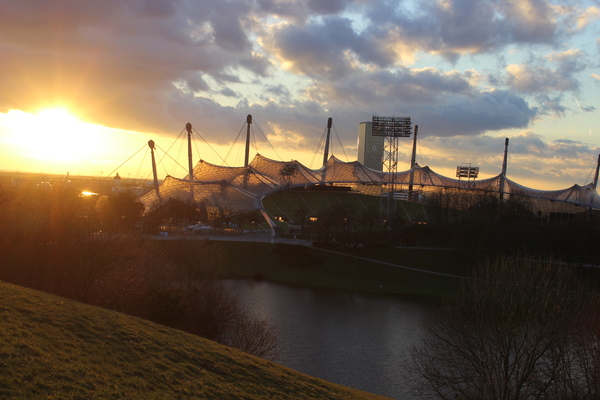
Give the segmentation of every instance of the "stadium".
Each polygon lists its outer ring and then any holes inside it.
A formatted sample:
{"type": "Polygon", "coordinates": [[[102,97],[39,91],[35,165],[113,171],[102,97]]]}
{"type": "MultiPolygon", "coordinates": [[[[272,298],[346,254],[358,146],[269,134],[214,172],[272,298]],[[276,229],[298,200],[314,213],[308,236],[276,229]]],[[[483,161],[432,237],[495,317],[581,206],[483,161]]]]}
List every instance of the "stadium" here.
{"type": "MultiPolygon", "coordinates": [[[[245,165],[237,167],[217,165],[201,160],[192,166],[191,144],[189,144],[189,173],[182,178],[167,176],[162,182],[158,182],[154,157],[154,141],[148,142],[153,155],[154,189],[137,199],[144,207],[146,216],[175,203],[196,212],[195,217],[206,220],[212,215],[224,217],[246,213],[260,213],[274,233],[297,223],[300,215],[315,220],[319,214],[336,203],[351,204],[354,209],[378,209],[383,224],[396,216],[408,222],[429,222],[432,217],[427,211],[427,205],[444,196],[451,194],[462,201],[453,200],[450,207],[456,210],[471,208],[482,202],[517,203],[526,210],[526,214],[540,222],[550,223],[593,218],[600,208],[600,197],[597,192],[598,170],[597,164],[593,182],[584,186],[576,185],[560,190],[539,190],[522,185],[506,177],[507,154],[509,150],[509,142],[506,138],[502,171],[494,177],[478,180],[475,168],[457,168],[457,179],[441,175],[428,166],[420,166],[415,161],[418,126],[413,127],[406,118],[374,117],[366,138],[381,136],[383,143],[380,160],[381,170],[368,167],[359,161],[344,162],[333,156],[328,156],[331,122],[329,118],[322,168],[311,169],[297,161],[276,161],[257,154],[249,162],[249,146],[252,117],[248,115],[246,123],[247,128],[245,165]],[[410,170],[397,171],[397,138],[413,135],[413,156],[410,170]],[[465,201],[465,194],[471,200],[465,201]]],[[[193,128],[187,123],[188,143],[191,139],[193,128]]]]}

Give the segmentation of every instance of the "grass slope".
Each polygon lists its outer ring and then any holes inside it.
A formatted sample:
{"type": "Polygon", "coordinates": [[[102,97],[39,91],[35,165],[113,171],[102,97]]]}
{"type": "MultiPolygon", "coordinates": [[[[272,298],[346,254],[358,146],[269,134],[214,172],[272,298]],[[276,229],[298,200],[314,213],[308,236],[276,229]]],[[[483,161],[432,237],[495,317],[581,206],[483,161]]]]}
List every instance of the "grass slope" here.
{"type": "Polygon", "coordinates": [[[91,398],[198,399],[383,399],[378,396],[326,382],[294,371],[198,337],[143,320],[39,292],[0,282],[0,399],[87,399],[91,398]]]}

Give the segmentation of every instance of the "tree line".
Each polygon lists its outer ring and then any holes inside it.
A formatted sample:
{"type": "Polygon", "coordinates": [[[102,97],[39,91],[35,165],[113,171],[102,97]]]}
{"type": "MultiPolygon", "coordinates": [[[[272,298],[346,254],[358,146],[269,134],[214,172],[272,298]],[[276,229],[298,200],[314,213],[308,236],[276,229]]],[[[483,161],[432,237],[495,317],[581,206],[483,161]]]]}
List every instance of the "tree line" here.
{"type": "Polygon", "coordinates": [[[121,193],[106,197],[84,196],[77,190],[68,187],[56,188],[0,188],[0,280],[13,283],[137,316],[180,329],[265,358],[276,358],[277,346],[274,328],[267,321],[252,317],[242,306],[221,280],[224,254],[217,244],[200,241],[185,243],[178,241],[153,242],[137,232],[141,209],[131,196],[121,193]]]}

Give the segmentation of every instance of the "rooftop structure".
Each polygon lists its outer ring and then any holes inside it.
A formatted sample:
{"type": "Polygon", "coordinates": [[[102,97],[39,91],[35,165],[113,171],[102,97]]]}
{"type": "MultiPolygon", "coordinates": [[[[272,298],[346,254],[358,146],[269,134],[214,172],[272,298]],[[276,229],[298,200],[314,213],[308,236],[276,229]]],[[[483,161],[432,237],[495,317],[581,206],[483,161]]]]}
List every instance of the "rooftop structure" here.
{"type": "MultiPolygon", "coordinates": [[[[212,164],[202,160],[196,164],[191,173],[182,179],[169,176],[159,185],[155,178],[155,189],[138,199],[144,206],[147,212],[157,209],[172,198],[186,204],[222,214],[230,214],[261,209],[265,215],[262,201],[265,196],[277,191],[300,187],[317,189],[343,187],[353,192],[377,196],[388,194],[388,182],[394,182],[394,194],[403,194],[410,199],[425,199],[433,192],[441,190],[464,190],[496,194],[502,202],[514,196],[528,199],[528,207],[539,216],[555,213],[576,213],[600,209],[600,197],[596,191],[598,169],[593,183],[584,186],[576,185],[560,190],[538,190],[521,185],[506,177],[506,163],[508,148],[508,138],[505,143],[502,173],[487,179],[453,179],[437,173],[427,166],[422,167],[415,162],[416,132],[411,167],[408,171],[392,172],[369,167],[360,161],[343,162],[332,155],[320,169],[310,169],[296,161],[276,161],[257,154],[252,161],[241,167],[229,167],[212,164]]],[[[367,133],[369,123],[361,123],[367,133]]],[[[149,147],[154,148],[152,141],[149,147]]]]}

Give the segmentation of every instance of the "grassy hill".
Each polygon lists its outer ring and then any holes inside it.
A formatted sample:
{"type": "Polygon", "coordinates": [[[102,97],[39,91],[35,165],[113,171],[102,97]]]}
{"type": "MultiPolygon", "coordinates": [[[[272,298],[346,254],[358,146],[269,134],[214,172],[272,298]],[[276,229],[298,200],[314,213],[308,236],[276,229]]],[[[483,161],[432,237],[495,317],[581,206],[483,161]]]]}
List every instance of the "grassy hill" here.
{"type": "Polygon", "coordinates": [[[66,299],[0,282],[0,399],[88,399],[92,398],[197,399],[382,399],[382,397],[344,387],[311,377],[189,334],[115,312],[70,301],[66,299]]]}

